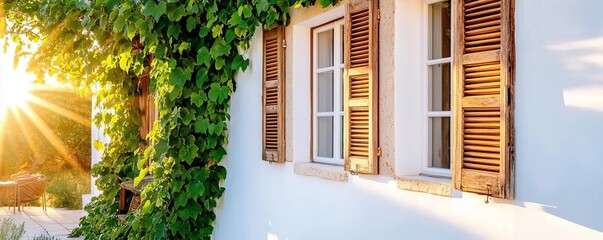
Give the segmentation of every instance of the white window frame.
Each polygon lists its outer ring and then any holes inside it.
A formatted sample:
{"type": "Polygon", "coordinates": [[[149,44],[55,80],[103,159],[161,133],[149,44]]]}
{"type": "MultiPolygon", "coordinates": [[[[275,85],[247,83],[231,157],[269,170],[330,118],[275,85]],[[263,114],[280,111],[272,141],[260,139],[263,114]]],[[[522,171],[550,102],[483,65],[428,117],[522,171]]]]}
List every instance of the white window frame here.
{"type": "Polygon", "coordinates": [[[312,101],[313,107],[312,117],[313,145],[313,162],[338,165],[343,165],[344,162],[342,154],[343,150],[342,127],[343,123],[341,119],[344,115],[342,97],[343,92],[342,75],[344,67],[342,56],[342,27],[345,21],[341,19],[316,27],[311,30],[312,40],[312,92],[313,97],[312,101]],[[333,158],[318,157],[318,117],[333,116],[333,158]],[[333,99],[333,112],[318,112],[318,73],[333,71],[333,99]],[[317,49],[318,33],[325,31],[333,28],[333,39],[334,43],[333,48],[333,67],[318,68],[317,49]]]}
{"type": "MultiPolygon", "coordinates": [[[[429,67],[433,65],[449,63],[453,66],[454,42],[454,31],[455,21],[454,11],[451,12],[451,50],[450,57],[430,60],[429,52],[431,35],[429,24],[429,5],[446,1],[444,0],[423,0],[422,17],[422,45],[421,64],[422,68],[421,72],[422,92],[423,93],[421,98],[423,111],[422,130],[422,148],[421,173],[429,175],[451,177],[452,173],[451,169],[429,167],[429,162],[431,158],[431,148],[430,119],[436,117],[449,117],[451,127],[450,146],[450,165],[452,169],[454,159],[451,151],[453,142],[452,139],[452,107],[454,83],[451,70],[451,94],[450,100],[451,102],[451,107],[450,111],[429,111],[430,105],[431,92],[429,67]]],[[[454,1],[451,1],[451,8],[453,8],[454,1]]]]}

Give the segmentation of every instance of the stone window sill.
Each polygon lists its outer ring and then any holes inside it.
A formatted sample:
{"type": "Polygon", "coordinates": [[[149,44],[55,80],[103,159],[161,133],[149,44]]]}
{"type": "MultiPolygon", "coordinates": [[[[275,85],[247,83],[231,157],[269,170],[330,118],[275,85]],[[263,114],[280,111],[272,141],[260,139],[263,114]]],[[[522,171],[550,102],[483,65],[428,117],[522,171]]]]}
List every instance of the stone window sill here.
{"type": "Polygon", "coordinates": [[[294,163],[294,172],[300,175],[318,177],[324,179],[337,181],[348,182],[348,172],[343,169],[343,166],[338,166],[318,163],[308,162],[303,163],[294,163]]]}
{"type": "Polygon", "coordinates": [[[397,187],[400,189],[412,191],[421,192],[448,197],[452,197],[452,186],[450,178],[442,177],[438,177],[422,175],[417,175],[413,176],[405,176],[397,178],[397,187]]]}

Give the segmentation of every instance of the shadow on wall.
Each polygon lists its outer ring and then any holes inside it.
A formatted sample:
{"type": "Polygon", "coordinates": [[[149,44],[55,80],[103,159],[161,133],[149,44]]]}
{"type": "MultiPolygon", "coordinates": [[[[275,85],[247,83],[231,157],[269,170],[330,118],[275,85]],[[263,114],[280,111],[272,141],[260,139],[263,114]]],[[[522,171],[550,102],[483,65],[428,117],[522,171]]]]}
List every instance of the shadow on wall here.
{"type": "Polygon", "coordinates": [[[598,0],[568,1],[564,0],[533,0],[531,1],[517,1],[516,26],[517,50],[516,113],[516,199],[525,207],[538,205],[547,212],[564,219],[603,233],[603,205],[601,201],[603,197],[603,169],[601,165],[603,161],[603,26],[602,1],[598,0]]]}

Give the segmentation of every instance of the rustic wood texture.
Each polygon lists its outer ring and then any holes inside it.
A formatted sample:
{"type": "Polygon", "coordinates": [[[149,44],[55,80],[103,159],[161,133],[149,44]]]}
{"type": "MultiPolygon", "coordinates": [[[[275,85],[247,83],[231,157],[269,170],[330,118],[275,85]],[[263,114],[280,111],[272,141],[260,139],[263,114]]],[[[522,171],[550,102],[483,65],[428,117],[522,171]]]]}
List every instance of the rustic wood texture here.
{"type": "Polygon", "coordinates": [[[284,39],[284,26],[279,26],[263,33],[263,106],[263,130],[262,134],[263,148],[262,160],[273,162],[285,162],[285,110],[284,106],[285,84],[284,73],[285,62],[284,39]]]}
{"type": "Polygon", "coordinates": [[[454,0],[454,11],[456,15],[454,66],[455,88],[454,92],[453,115],[453,153],[454,157],[453,180],[455,188],[464,191],[489,195],[493,197],[512,199],[514,195],[514,173],[513,169],[514,147],[514,134],[513,117],[514,105],[513,96],[515,55],[514,50],[514,0],[454,0]]]}
{"type": "Polygon", "coordinates": [[[153,128],[154,123],[158,118],[158,114],[157,109],[155,103],[154,95],[150,93],[150,78],[148,74],[140,76],[137,80],[137,88],[136,103],[141,112],[141,121],[140,134],[141,138],[147,140],[145,147],[151,143],[148,140],[147,136],[153,128]]]}
{"type": "Polygon", "coordinates": [[[344,87],[344,107],[345,111],[344,122],[344,150],[345,170],[356,173],[373,174],[378,174],[378,41],[378,0],[352,0],[346,5],[345,26],[345,52],[344,87]]]}

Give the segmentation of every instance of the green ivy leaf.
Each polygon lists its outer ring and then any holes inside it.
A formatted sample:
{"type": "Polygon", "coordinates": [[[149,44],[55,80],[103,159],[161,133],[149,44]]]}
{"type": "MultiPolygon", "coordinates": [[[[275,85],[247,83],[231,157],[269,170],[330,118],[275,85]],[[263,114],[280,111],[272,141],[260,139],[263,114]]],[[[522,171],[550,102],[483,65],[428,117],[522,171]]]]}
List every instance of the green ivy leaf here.
{"type": "Polygon", "coordinates": [[[142,208],[142,212],[143,214],[148,213],[152,210],[152,208],[151,204],[149,200],[146,200],[142,208]]]}
{"type": "Polygon", "coordinates": [[[94,140],[93,145],[96,150],[100,152],[101,150],[102,152],[104,148],[104,144],[100,141],[98,140],[94,140]]]}
{"type": "Polygon", "coordinates": [[[185,10],[184,6],[178,6],[176,7],[170,7],[167,12],[168,18],[170,21],[175,22],[179,21],[183,16],[185,14],[185,10]]]}
{"type": "Polygon", "coordinates": [[[245,59],[241,64],[241,67],[242,71],[246,71],[247,68],[249,64],[249,59],[245,59]]]}
{"type": "Polygon", "coordinates": [[[148,168],[145,168],[141,170],[139,174],[134,180],[134,186],[138,186],[143,179],[147,174],[149,170],[148,168]]]}
{"type": "Polygon", "coordinates": [[[127,35],[128,39],[132,40],[136,34],[137,28],[133,25],[129,25],[127,28],[127,35]]]}
{"type": "Polygon", "coordinates": [[[135,27],[142,33],[146,33],[150,24],[145,21],[145,19],[141,18],[135,22],[135,27]]]}
{"type": "Polygon", "coordinates": [[[269,9],[270,3],[269,4],[268,0],[256,0],[256,10],[260,13],[264,12],[269,9]]]}
{"type": "Polygon", "coordinates": [[[210,66],[211,62],[211,56],[209,51],[207,47],[202,47],[198,50],[197,55],[197,64],[199,65],[203,64],[208,67],[210,66]]]}
{"type": "Polygon", "coordinates": [[[215,25],[212,29],[212,37],[215,38],[216,38],[222,34],[223,25],[221,24],[217,24],[219,25],[215,25]]]}
{"type": "Polygon", "coordinates": [[[243,56],[239,55],[237,55],[233,61],[232,65],[231,63],[231,68],[236,71],[237,70],[242,67],[242,65],[244,61],[243,56]]]}
{"type": "Polygon", "coordinates": [[[160,58],[164,58],[166,56],[167,48],[165,45],[161,44],[157,46],[155,50],[155,57],[160,58]]]}
{"type": "Polygon", "coordinates": [[[208,96],[210,100],[216,102],[214,101],[222,102],[228,97],[229,91],[228,87],[224,86],[222,86],[218,83],[212,83],[211,86],[211,88],[208,94],[208,96]]]}
{"type": "MultiPolygon", "coordinates": [[[[200,68],[197,73],[196,80],[196,86],[200,88],[202,88],[204,82],[208,81],[208,70],[205,68],[200,68]]],[[[209,65],[208,63],[207,65],[209,65]]]]}
{"type": "Polygon", "coordinates": [[[195,28],[198,22],[198,19],[196,17],[190,16],[189,16],[186,21],[186,28],[188,32],[192,32],[195,28]]]}
{"type": "Polygon", "coordinates": [[[228,29],[225,34],[225,40],[227,43],[231,43],[235,38],[236,37],[235,33],[233,29],[228,29]]]}
{"type": "Polygon", "coordinates": [[[235,26],[240,25],[244,23],[245,23],[241,17],[241,15],[240,15],[235,12],[233,13],[232,13],[231,17],[228,22],[231,26],[235,26]]]}
{"type": "Polygon", "coordinates": [[[210,124],[208,128],[208,130],[209,134],[216,135],[221,135],[223,131],[224,126],[221,125],[223,124],[210,124]]]}
{"type": "Polygon", "coordinates": [[[237,26],[237,27],[234,28],[235,35],[238,37],[242,38],[246,36],[248,32],[248,30],[247,29],[243,29],[237,26]]]}
{"type": "Polygon", "coordinates": [[[171,24],[168,26],[167,37],[178,38],[179,35],[181,31],[179,26],[175,24],[171,24]]]}
{"type": "Polygon", "coordinates": [[[226,55],[230,52],[231,48],[231,46],[222,39],[216,39],[213,45],[210,50],[210,54],[212,58],[217,58],[226,55]]]}
{"type": "Polygon", "coordinates": [[[160,139],[154,146],[156,159],[154,160],[158,160],[159,156],[160,156],[166,153],[168,149],[168,145],[167,140],[163,139],[160,139]]]}
{"type": "Polygon", "coordinates": [[[207,97],[205,93],[203,92],[198,93],[194,92],[196,93],[192,93],[190,97],[193,104],[198,107],[201,107],[204,102],[207,101],[207,97]]]}
{"type": "Polygon", "coordinates": [[[225,168],[222,166],[218,165],[214,165],[215,167],[215,169],[213,169],[217,172],[220,179],[223,180],[226,178],[227,174],[226,168],[225,168]]]}
{"type": "Polygon", "coordinates": [[[194,109],[188,110],[190,109],[185,108],[181,108],[181,115],[182,121],[185,125],[189,125],[196,117],[196,113],[194,109]]]}
{"type": "Polygon", "coordinates": [[[158,4],[155,3],[154,0],[148,0],[145,5],[145,10],[144,8],[143,15],[146,17],[151,16],[155,19],[156,23],[162,15],[166,14],[166,2],[162,1],[158,4]]]}
{"type": "Polygon", "coordinates": [[[126,20],[123,16],[119,16],[115,21],[113,24],[113,31],[116,32],[121,32],[126,26],[126,20]]]}
{"type": "Polygon", "coordinates": [[[205,192],[205,188],[201,182],[194,182],[190,184],[189,185],[187,191],[189,194],[190,192],[191,197],[196,200],[199,197],[203,196],[204,192],[205,192]]]}
{"type": "Polygon", "coordinates": [[[249,5],[243,5],[238,8],[238,13],[240,16],[244,16],[246,18],[250,18],[252,15],[252,7],[249,5]]]}
{"type": "Polygon", "coordinates": [[[221,70],[222,68],[225,64],[225,60],[222,58],[216,58],[215,61],[215,66],[216,70],[221,70]]]}
{"type": "Polygon", "coordinates": [[[206,27],[202,27],[199,31],[199,37],[202,38],[206,37],[209,33],[210,29],[206,27]]]}
{"type": "Polygon", "coordinates": [[[209,174],[208,169],[204,168],[198,168],[193,171],[194,179],[198,180],[199,181],[204,182],[207,178],[209,174]]]}
{"type": "Polygon", "coordinates": [[[334,4],[336,2],[332,0],[318,0],[318,1],[321,5],[323,7],[327,7],[334,4]]]}
{"type": "Polygon", "coordinates": [[[227,154],[225,149],[222,147],[218,147],[218,149],[212,152],[211,155],[214,159],[216,162],[220,162],[222,160],[223,156],[227,154]]]}
{"type": "Polygon", "coordinates": [[[277,7],[278,6],[281,10],[283,12],[288,12],[289,10],[289,1],[287,0],[276,0],[277,7]]]}
{"type": "Polygon", "coordinates": [[[210,124],[208,120],[200,116],[199,115],[194,123],[194,129],[195,133],[199,133],[206,134],[210,124]]]}
{"type": "Polygon", "coordinates": [[[173,84],[177,86],[181,89],[184,87],[186,80],[187,82],[187,77],[185,71],[181,68],[179,67],[171,71],[169,78],[170,84],[173,84]]]}
{"type": "Polygon", "coordinates": [[[186,50],[190,49],[191,45],[190,43],[186,42],[182,42],[178,47],[178,52],[181,54],[186,50]]]}
{"type": "Polygon", "coordinates": [[[193,160],[198,156],[198,151],[199,149],[195,144],[192,144],[184,146],[179,150],[179,154],[178,155],[180,159],[188,163],[189,165],[192,164],[193,160]]]}
{"type": "Polygon", "coordinates": [[[189,198],[187,193],[185,192],[180,192],[174,203],[174,206],[177,210],[180,207],[186,206],[188,199],[189,198]]]}

